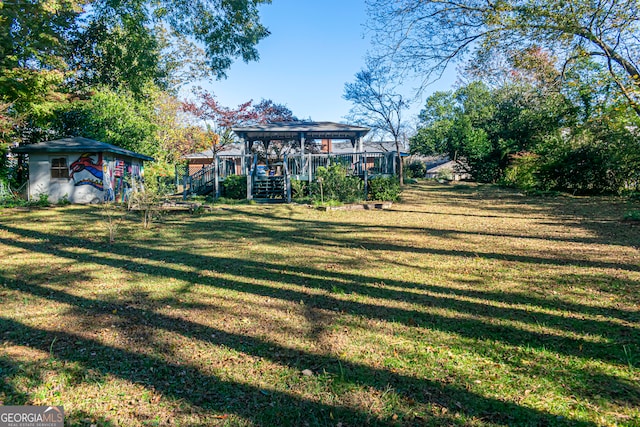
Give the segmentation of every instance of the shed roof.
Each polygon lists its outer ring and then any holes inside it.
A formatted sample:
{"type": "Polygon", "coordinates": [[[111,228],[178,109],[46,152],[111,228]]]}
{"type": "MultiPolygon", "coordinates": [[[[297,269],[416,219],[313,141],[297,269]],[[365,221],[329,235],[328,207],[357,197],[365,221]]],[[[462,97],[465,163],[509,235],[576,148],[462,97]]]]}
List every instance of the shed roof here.
{"type": "Polygon", "coordinates": [[[235,134],[247,141],[270,140],[299,140],[303,133],[306,139],[353,139],[360,138],[367,134],[370,130],[369,128],[353,125],[330,122],[315,122],[293,121],[291,122],[279,122],[243,127],[237,127],[231,128],[235,134]]]}
{"type": "Polygon", "coordinates": [[[69,137],[60,139],[22,146],[12,149],[13,153],[61,153],[84,152],[107,152],[153,162],[154,158],[103,142],[81,137],[69,137]]]}

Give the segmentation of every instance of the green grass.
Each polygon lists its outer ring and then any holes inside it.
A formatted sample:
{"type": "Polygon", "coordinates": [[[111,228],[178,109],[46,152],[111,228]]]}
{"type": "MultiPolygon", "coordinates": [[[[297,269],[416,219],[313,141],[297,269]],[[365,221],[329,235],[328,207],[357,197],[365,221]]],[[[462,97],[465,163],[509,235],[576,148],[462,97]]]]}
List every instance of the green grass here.
{"type": "Polygon", "coordinates": [[[639,426],[640,422],[640,226],[619,220],[630,202],[617,198],[531,197],[493,186],[421,184],[409,185],[401,202],[384,211],[322,211],[294,205],[227,205],[199,215],[171,212],[145,230],[137,217],[116,211],[110,219],[100,207],[72,206],[30,210],[0,209],[0,401],[7,405],[64,405],[69,425],[131,426],[288,425],[299,426],[422,425],[523,426],[560,425],[595,426],[639,426]],[[118,220],[114,243],[109,243],[108,221],[118,220]]]}

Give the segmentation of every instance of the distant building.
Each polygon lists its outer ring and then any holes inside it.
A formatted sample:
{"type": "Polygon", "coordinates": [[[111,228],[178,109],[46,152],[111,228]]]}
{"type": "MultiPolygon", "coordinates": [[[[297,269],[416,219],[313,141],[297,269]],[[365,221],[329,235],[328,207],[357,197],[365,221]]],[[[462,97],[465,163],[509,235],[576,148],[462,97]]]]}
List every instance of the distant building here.
{"type": "Polygon", "coordinates": [[[464,170],[464,166],[458,161],[445,161],[444,163],[440,163],[434,166],[427,166],[426,178],[434,179],[439,178],[455,181],[466,180],[471,179],[471,175],[464,170]]]}

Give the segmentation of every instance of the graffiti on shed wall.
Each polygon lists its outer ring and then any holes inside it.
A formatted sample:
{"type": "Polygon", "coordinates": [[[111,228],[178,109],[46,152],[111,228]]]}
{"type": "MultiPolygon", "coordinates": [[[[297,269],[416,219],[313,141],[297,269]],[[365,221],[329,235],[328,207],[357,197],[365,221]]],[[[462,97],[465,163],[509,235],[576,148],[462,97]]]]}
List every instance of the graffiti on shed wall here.
{"type": "Polygon", "coordinates": [[[103,192],[103,164],[102,153],[84,153],[70,165],[70,174],[73,179],[75,186],[89,185],[103,192]]]}
{"type": "Polygon", "coordinates": [[[142,165],[137,164],[133,164],[123,159],[113,158],[108,158],[103,159],[102,153],[82,153],[70,166],[70,175],[74,182],[75,186],[89,185],[103,192],[104,201],[113,201],[122,202],[126,201],[131,191],[135,188],[142,188],[143,182],[143,170],[142,165]]]}

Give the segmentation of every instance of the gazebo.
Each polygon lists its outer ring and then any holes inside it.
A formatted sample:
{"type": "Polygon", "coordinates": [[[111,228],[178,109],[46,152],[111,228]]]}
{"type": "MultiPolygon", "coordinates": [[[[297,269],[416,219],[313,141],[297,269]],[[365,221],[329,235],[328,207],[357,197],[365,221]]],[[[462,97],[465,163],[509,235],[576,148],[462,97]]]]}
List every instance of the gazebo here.
{"type": "Polygon", "coordinates": [[[246,152],[249,152],[254,142],[262,142],[267,147],[271,141],[292,141],[297,142],[303,156],[305,153],[305,142],[308,140],[350,140],[354,148],[354,153],[358,152],[362,152],[362,138],[371,130],[365,127],[329,122],[303,122],[295,121],[293,122],[279,122],[253,126],[232,128],[233,132],[244,141],[246,152]]]}
{"type": "Polygon", "coordinates": [[[338,162],[347,166],[352,174],[364,177],[368,174],[392,174],[396,171],[392,152],[375,152],[366,148],[363,139],[371,129],[342,123],[324,122],[292,121],[237,127],[231,129],[240,141],[235,147],[241,152],[234,155],[225,154],[225,152],[211,153],[212,163],[209,167],[205,167],[190,176],[188,187],[192,193],[214,191],[219,194],[219,182],[234,173],[247,176],[247,199],[290,200],[290,179],[310,181],[314,179],[317,168],[338,162]],[[286,154],[271,159],[267,154],[270,147],[277,142],[285,143],[288,149],[286,154]],[[353,151],[336,153],[332,152],[332,143],[335,139],[351,145],[353,151]],[[322,141],[321,146],[311,149],[310,145],[311,141],[322,141]],[[256,143],[261,143],[262,155],[258,154],[256,143]],[[228,167],[229,163],[235,167],[228,167]]]}

